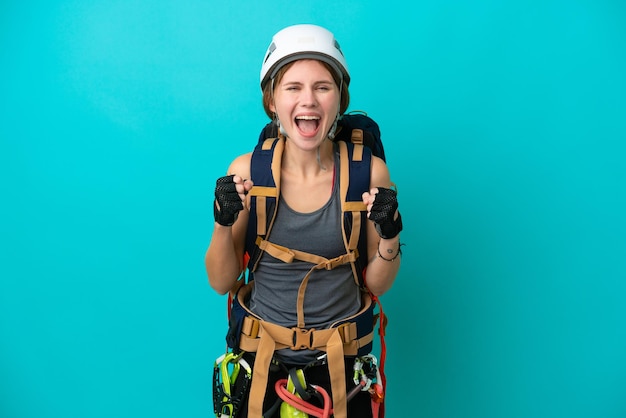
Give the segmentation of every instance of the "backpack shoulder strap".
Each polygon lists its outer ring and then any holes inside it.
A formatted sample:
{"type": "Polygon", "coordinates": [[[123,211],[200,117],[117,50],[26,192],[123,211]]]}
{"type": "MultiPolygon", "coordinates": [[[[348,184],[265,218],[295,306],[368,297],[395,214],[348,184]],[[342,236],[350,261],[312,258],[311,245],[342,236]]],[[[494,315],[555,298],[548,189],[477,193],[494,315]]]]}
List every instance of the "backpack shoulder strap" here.
{"type": "Polygon", "coordinates": [[[371,159],[372,155],[370,149],[360,144],[342,141],[338,141],[340,156],[340,193],[342,201],[342,229],[345,247],[347,252],[357,251],[357,261],[352,263],[353,273],[358,285],[363,286],[364,282],[363,277],[365,268],[367,264],[367,241],[366,228],[367,224],[366,207],[362,200],[362,194],[370,189],[371,159]]]}
{"type": "Polygon", "coordinates": [[[245,251],[250,259],[248,265],[252,271],[258,262],[261,252],[256,243],[257,237],[263,237],[267,236],[274,221],[280,188],[280,172],[281,162],[284,145],[284,138],[270,138],[261,142],[255,147],[251,159],[251,178],[254,184],[249,193],[250,197],[250,213],[246,239],[245,251]]]}

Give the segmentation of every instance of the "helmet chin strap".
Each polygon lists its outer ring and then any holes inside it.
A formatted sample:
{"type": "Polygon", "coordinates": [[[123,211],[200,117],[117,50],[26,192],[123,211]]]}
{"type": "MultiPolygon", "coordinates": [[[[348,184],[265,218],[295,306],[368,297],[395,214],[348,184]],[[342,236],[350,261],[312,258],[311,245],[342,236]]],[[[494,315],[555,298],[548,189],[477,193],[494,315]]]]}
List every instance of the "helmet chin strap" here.
{"type": "Polygon", "coordinates": [[[338,113],[327,135],[328,138],[332,140],[335,138],[336,132],[337,127],[339,118],[340,118],[339,114],[338,113]]]}
{"type": "MultiPolygon", "coordinates": [[[[334,121],[327,135],[327,138],[333,141],[335,137],[338,123],[339,118],[340,120],[340,115],[339,112],[336,116],[334,121]]],[[[317,149],[317,160],[318,164],[323,171],[327,170],[326,166],[323,165],[321,161],[320,150],[321,146],[323,142],[319,145],[317,149]]]]}
{"type": "Polygon", "coordinates": [[[287,133],[285,129],[280,122],[280,120],[276,119],[276,123],[280,133],[281,134],[286,138],[288,137],[287,133]]]}
{"type": "MultiPolygon", "coordinates": [[[[335,138],[338,121],[340,118],[340,110],[337,114],[332,126],[331,127],[327,135],[328,138],[332,140],[335,138]]],[[[339,88],[340,106],[341,104],[341,99],[343,87],[343,77],[342,77],[340,83],[339,88]]]]}
{"type": "Polygon", "coordinates": [[[319,166],[322,171],[327,171],[327,169],[325,165],[323,165],[321,161],[320,150],[321,144],[317,149],[317,162],[319,166]]]}

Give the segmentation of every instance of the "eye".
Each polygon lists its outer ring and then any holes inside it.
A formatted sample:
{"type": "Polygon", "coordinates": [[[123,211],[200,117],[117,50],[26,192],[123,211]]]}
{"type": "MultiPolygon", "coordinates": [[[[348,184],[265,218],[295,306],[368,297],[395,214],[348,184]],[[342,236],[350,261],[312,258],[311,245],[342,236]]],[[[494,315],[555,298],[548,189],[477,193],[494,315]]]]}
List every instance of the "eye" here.
{"type": "Polygon", "coordinates": [[[302,88],[301,83],[292,81],[287,81],[282,83],[281,88],[284,91],[296,91],[302,88]]]}
{"type": "Polygon", "coordinates": [[[299,86],[295,85],[289,85],[285,86],[284,90],[290,92],[294,92],[299,90],[299,86]]]}
{"type": "Polygon", "coordinates": [[[322,82],[316,85],[316,90],[323,92],[327,92],[333,90],[333,86],[331,83],[327,82],[322,82]]]}

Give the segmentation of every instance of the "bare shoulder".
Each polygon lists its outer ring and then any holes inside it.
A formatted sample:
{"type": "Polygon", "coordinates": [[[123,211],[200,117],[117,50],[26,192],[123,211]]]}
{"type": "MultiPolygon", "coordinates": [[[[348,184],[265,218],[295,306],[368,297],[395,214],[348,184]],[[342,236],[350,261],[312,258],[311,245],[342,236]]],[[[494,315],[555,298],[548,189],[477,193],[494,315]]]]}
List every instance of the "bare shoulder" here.
{"type": "Polygon", "coordinates": [[[236,175],[240,176],[245,179],[250,179],[250,169],[251,159],[252,153],[250,152],[239,156],[233,160],[228,169],[228,175],[236,175]]]}
{"type": "Polygon", "coordinates": [[[391,187],[391,182],[390,175],[388,167],[384,161],[380,158],[372,155],[372,162],[370,183],[370,187],[383,187],[387,188],[391,187]]]}

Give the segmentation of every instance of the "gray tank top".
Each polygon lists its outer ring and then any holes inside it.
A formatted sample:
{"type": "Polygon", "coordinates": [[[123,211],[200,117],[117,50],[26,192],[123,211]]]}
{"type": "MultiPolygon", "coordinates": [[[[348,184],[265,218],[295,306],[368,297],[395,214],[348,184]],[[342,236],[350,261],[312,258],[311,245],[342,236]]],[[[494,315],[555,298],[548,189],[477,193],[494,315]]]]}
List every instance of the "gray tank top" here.
{"type": "MultiPolygon", "coordinates": [[[[311,213],[294,212],[281,197],[278,206],[277,216],[269,239],[274,244],[322,256],[329,259],[345,254],[341,226],[341,202],[339,190],[339,157],[335,155],[335,179],[331,199],[321,208],[311,213]]],[[[254,286],[250,301],[250,309],[263,320],[287,327],[297,326],[297,295],[300,284],[313,265],[309,263],[297,260],[287,264],[264,252],[254,275],[254,286]]],[[[355,314],[360,309],[361,299],[360,290],[355,282],[350,265],[346,264],[331,270],[315,270],[309,278],[304,299],[304,318],[306,328],[325,329],[336,321],[355,314]]],[[[318,353],[308,350],[292,351],[286,348],[276,354],[285,361],[304,364],[314,359],[318,353]]]]}

